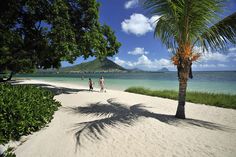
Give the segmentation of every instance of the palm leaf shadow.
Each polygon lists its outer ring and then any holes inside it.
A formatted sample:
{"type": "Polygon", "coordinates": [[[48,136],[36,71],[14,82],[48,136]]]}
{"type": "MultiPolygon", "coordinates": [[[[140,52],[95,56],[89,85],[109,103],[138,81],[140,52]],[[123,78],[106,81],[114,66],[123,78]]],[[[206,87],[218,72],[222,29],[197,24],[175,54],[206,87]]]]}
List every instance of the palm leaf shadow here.
{"type": "Polygon", "coordinates": [[[105,137],[106,127],[113,127],[118,128],[120,125],[131,126],[136,122],[137,122],[139,117],[151,118],[167,124],[177,126],[177,127],[182,126],[193,126],[200,127],[212,130],[232,131],[233,130],[223,125],[205,121],[192,119],[178,119],[171,115],[160,114],[151,112],[143,108],[146,107],[141,104],[136,104],[129,107],[123,104],[118,103],[113,100],[115,99],[107,99],[108,104],[98,103],[89,104],[87,107],[83,107],[69,108],[69,110],[76,114],[79,113],[85,115],[90,115],[103,118],[99,119],[86,122],[76,123],[73,128],[75,134],[77,145],[82,145],[81,140],[82,135],[89,140],[93,141],[94,140],[101,140],[101,137],[105,137]]]}

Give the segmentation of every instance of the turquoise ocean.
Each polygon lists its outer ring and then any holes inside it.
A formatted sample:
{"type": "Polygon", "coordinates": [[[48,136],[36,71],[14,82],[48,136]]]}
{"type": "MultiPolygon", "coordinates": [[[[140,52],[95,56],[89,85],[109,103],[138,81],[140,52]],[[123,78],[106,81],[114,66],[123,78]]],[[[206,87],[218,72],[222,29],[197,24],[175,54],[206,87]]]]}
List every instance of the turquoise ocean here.
{"type": "MultiPolygon", "coordinates": [[[[158,73],[144,72],[138,73],[96,73],[74,74],[24,74],[16,75],[16,77],[26,78],[30,79],[47,81],[52,82],[56,82],[67,83],[85,86],[88,86],[88,78],[92,78],[95,84],[95,88],[99,88],[98,81],[99,77],[103,76],[105,79],[105,85],[107,89],[124,90],[130,87],[136,86],[159,90],[178,90],[178,83],[177,72],[165,72],[161,73],[157,72],[158,73]]],[[[224,71],[220,72],[193,72],[194,77],[193,79],[189,79],[188,84],[188,91],[198,91],[215,93],[219,93],[236,94],[236,71],[224,71]]]]}

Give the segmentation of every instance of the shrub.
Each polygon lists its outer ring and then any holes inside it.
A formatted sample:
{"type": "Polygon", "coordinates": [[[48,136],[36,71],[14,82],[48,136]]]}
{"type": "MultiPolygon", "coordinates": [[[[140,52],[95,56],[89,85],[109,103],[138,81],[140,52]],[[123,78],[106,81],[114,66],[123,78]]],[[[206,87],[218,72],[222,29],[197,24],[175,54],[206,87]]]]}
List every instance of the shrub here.
{"type": "Polygon", "coordinates": [[[8,142],[10,140],[18,140],[22,135],[26,135],[32,133],[30,132],[36,131],[43,127],[49,122],[50,122],[53,117],[53,113],[57,110],[60,105],[61,104],[53,99],[54,95],[50,91],[30,85],[13,85],[6,83],[1,83],[0,86],[0,144],[8,142]]]}
{"type": "MultiPolygon", "coordinates": [[[[218,93],[219,94],[214,93],[196,92],[187,92],[186,97],[186,101],[194,103],[209,105],[227,108],[231,108],[236,109],[236,95],[224,94],[222,94],[218,93]]],[[[146,95],[167,98],[175,100],[178,100],[178,93],[177,91],[169,90],[164,90],[160,91],[156,90],[151,90],[146,88],[140,87],[131,87],[127,89],[124,91],[128,92],[146,95]]]]}
{"type": "Polygon", "coordinates": [[[0,155],[0,157],[16,157],[15,153],[13,151],[15,150],[11,147],[7,149],[4,153],[0,155]]]}

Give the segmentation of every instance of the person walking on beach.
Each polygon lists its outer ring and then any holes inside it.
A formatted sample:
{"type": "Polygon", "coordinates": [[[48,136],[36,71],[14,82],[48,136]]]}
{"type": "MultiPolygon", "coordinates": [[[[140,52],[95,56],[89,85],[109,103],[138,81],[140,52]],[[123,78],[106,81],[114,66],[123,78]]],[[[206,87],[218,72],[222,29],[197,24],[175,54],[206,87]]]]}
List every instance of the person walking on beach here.
{"type": "Polygon", "coordinates": [[[90,77],[89,79],[89,91],[93,91],[93,87],[94,83],[90,77]]]}
{"type": "Polygon", "coordinates": [[[99,82],[100,88],[100,92],[104,92],[105,91],[106,93],[104,80],[103,75],[101,78],[100,76],[99,82]]]}

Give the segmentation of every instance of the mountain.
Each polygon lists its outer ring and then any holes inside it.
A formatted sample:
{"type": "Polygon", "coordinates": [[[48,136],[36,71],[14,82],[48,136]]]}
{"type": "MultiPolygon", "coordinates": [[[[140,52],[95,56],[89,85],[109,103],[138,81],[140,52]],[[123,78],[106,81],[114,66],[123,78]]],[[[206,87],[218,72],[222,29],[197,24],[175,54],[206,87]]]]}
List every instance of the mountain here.
{"type": "Polygon", "coordinates": [[[145,72],[145,71],[138,68],[134,68],[132,69],[128,69],[129,72],[145,72]]]}
{"type": "Polygon", "coordinates": [[[100,59],[96,59],[92,61],[79,64],[74,66],[61,68],[60,72],[124,72],[128,71],[126,69],[122,67],[110,60],[106,58],[105,58],[101,60],[100,59]]]}
{"type": "Polygon", "coordinates": [[[157,71],[162,72],[168,72],[169,70],[168,69],[164,67],[165,68],[163,68],[157,71]]]}

